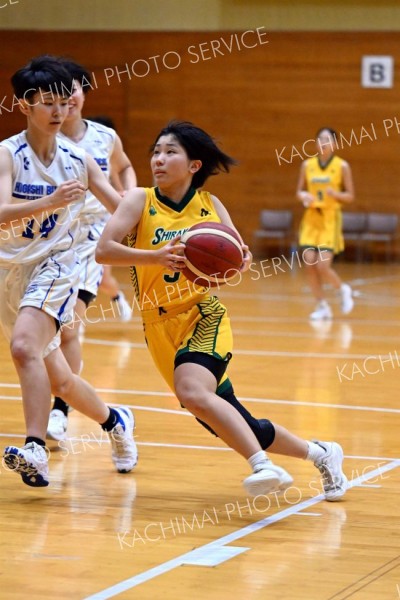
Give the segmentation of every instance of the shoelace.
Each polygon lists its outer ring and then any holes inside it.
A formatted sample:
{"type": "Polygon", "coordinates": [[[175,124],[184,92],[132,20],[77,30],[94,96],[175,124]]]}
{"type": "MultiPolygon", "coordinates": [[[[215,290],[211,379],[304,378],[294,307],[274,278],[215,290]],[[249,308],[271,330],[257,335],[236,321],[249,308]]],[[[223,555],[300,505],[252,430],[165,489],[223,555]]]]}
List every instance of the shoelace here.
{"type": "Polygon", "coordinates": [[[323,463],[321,463],[321,464],[317,466],[322,476],[323,484],[324,489],[333,490],[338,489],[339,485],[335,483],[335,478],[332,474],[328,467],[323,463]]]}
{"type": "Polygon", "coordinates": [[[110,438],[114,449],[117,454],[124,453],[127,448],[128,450],[129,444],[129,440],[125,436],[125,431],[122,425],[118,424],[110,433],[110,438]]]}

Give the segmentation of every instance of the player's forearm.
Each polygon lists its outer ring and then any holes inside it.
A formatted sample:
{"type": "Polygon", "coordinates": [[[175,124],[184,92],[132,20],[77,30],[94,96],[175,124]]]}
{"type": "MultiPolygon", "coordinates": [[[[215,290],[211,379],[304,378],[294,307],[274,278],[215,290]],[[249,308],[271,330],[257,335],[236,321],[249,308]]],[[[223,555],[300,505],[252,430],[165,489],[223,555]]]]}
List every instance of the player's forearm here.
{"type": "Polygon", "coordinates": [[[128,266],[153,264],[157,262],[155,250],[145,250],[128,247],[118,242],[112,240],[104,241],[100,239],[97,246],[95,256],[96,261],[100,264],[106,264],[114,266],[128,266]]]}
{"type": "Polygon", "coordinates": [[[128,165],[118,173],[118,177],[121,185],[124,190],[128,190],[133,188],[137,186],[137,179],[135,171],[131,165],[128,165]]]}
{"type": "Polygon", "coordinates": [[[90,190],[95,196],[112,215],[115,212],[119,205],[121,198],[119,194],[105,178],[101,183],[101,185],[98,185],[92,181],[89,187],[90,190]]]}
{"type": "Polygon", "coordinates": [[[3,204],[0,208],[0,223],[7,227],[16,223],[25,221],[36,216],[46,213],[50,214],[60,207],[65,207],[65,201],[57,203],[53,198],[53,194],[34,200],[16,204],[3,204]]]}
{"type": "Polygon", "coordinates": [[[337,201],[345,204],[349,204],[353,202],[354,200],[354,194],[350,192],[346,191],[341,191],[343,192],[336,192],[332,195],[337,201]]]}

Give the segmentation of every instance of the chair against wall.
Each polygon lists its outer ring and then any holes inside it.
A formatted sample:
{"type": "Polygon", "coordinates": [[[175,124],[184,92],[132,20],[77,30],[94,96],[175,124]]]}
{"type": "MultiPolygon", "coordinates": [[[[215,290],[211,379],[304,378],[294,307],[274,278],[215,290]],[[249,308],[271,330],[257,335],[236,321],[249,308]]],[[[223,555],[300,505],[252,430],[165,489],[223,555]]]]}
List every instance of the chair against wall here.
{"type": "Polygon", "coordinates": [[[371,212],[367,214],[367,224],[366,231],[363,235],[363,240],[371,246],[372,244],[381,242],[385,244],[386,261],[388,261],[392,259],[394,255],[394,249],[395,243],[398,237],[398,215],[394,213],[381,213],[371,212]]]}
{"type": "Polygon", "coordinates": [[[292,250],[293,240],[293,234],[292,230],[293,222],[293,212],[290,210],[267,210],[265,209],[260,212],[260,227],[253,233],[255,249],[263,242],[274,240],[278,241],[280,251],[283,253],[285,246],[289,246],[292,250]]]}
{"type": "Polygon", "coordinates": [[[367,213],[363,212],[354,212],[344,211],[342,215],[342,227],[345,244],[349,241],[356,246],[356,255],[357,261],[363,261],[363,248],[365,243],[363,237],[367,229],[367,213]]]}

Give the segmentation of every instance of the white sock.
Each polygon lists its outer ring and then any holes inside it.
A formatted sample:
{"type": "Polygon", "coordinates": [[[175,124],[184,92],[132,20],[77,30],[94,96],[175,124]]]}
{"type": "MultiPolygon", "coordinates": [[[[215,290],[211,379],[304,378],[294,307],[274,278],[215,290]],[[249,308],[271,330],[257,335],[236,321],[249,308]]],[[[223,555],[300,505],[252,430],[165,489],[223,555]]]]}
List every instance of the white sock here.
{"type": "Polygon", "coordinates": [[[309,441],[307,441],[308,447],[308,452],[306,458],[306,460],[310,460],[313,462],[321,458],[326,454],[326,450],[324,448],[317,444],[313,442],[309,441]]]}
{"type": "Polygon", "coordinates": [[[256,472],[262,469],[267,467],[270,460],[267,456],[264,450],[261,450],[249,457],[248,461],[250,465],[253,470],[253,472],[256,472]]]}

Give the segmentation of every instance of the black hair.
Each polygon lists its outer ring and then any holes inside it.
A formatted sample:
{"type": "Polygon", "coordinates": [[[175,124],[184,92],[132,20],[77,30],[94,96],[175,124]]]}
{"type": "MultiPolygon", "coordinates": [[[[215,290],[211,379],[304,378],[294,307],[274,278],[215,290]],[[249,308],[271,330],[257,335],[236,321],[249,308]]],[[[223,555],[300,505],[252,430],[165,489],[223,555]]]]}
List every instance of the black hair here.
{"type": "Polygon", "coordinates": [[[43,55],[30,59],[32,60],[13,74],[11,81],[15,95],[18,99],[22,98],[29,101],[40,90],[44,92],[49,92],[68,97],[73,93],[73,79],[68,70],[63,67],[58,57],[50,55],[43,55]]]}
{"type": "Polygon", "coordinates": [[[74,79],[80,84],[85,95],[93,88],[92,81],[92,77],[90,72],[84,67],[80,64],[67,57],[60,57],[60,61],[74,79]]]}
{"type": "Polygon", "coordinates": [[[237,161],[222,151],[217,145],[214,139],[207,133],[190,122],[173,120],[169,122],[158,134],[149,151],[153,151],[160,137],[171,134],[176,138],[179,143],[185,150],[190,160],[200,160],[202,164],[201,168],[194,175],[192,181],[192,185],[195,189],[202,187],[209,176],[218,174],[220,172],[229,172],[231,166],[237,164],[237,161]]]}
{"type": "Polygon", "coordinates": [[[114,122],[110,117],[103,115],[94,116],[91,116],[85,117],[86,119],[100,124],[115,130],[116,128],[114,122]]]}
{"type": "Polygon", "coordinates": [[[316,139],[318,139],[318,138],[323,131],[328,131],[336,141],[337,137],[337,132],[331,128],[329,127],[323,127],[319,129],[316,134],[316,139]]]}

